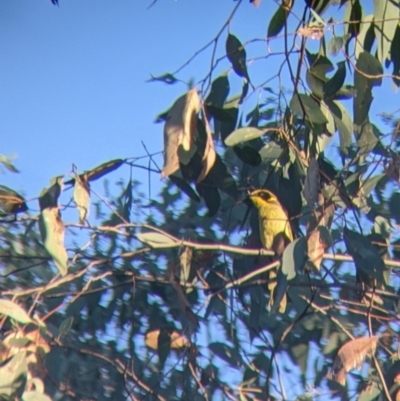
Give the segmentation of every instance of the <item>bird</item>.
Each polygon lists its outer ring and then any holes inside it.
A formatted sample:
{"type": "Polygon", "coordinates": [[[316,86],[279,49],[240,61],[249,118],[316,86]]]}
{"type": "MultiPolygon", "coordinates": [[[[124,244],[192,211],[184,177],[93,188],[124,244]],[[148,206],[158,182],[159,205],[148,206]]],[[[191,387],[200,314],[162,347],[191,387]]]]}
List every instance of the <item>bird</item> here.
{"type": "Polygon", "coordinates": [[[258,210],[258,215],[260,235],[261,242],[264,248],[268,250],[272,249],[277,254],[282,254],[284,249],[289,242],[293,241],[293,233],[290,224],[288,215],[286,211],[279,201],[276,195],[266,189],[258,189],[249,193],[248,196],[251,201],[258,210]]]}
{"type": "MultiPolygon", "coordinates": [[[[249,193],[248,197],[258,210],[258,217],[261,243],[266,250],[272,249],[276,256],[280,257],[288,243],[293,241],[293,234],[289,220],[289,217],[286,211],[279,201],[276,195],[270,191],[265,189],[258,189],[249,193]]],[[[287,302],[286,289],[283,293],[277,286],[279,280],[276,269],[269,272],[269,280],[268,287],[270,294],[269,307],[273,310],[277,307],[281,313],[285,313],[287,302]]]]}

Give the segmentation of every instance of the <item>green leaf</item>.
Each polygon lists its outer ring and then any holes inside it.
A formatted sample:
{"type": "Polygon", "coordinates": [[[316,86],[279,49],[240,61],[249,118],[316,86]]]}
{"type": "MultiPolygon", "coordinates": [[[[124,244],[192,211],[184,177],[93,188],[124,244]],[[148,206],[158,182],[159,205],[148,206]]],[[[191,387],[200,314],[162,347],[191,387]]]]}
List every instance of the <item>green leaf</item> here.
{"type": "Polygon", "coordinates": [[[302,272],[304,266],[307,247],[307,243],[305,237],[302,237],[295,240],[288,244],[283,253],[282,258],[282,264],[281,268],[282,272],[287,278],[287,280],[291,280],[295,278],[295,277],[298,272],[302,272]]]}
{"type": "Polygon", "coordinates": [[[39,227],[42,240],[45,248],[53,260],[59,272],[62,276],[66,275],[68,268],[68,255],[64,246],[64,227],[58,207],[47,207],[41,211],[39,218],[39,227]]]}
{"type": "Polygon", "coordinates": [[[51,179],[49,188],[44,188],[41,193],[39,197],[39,202],[40,210],[43,210],[47,208],[58,208],[58,199],[62,191],[63,181],[62,177],[58,176],[51,179]]]}
{"type": "Polygon", "coordinates": [[[355,57],[357,61],[360,53],[364,51],[371,52],[372,46],[375,40],[374,25],[373,21],[375,15],[371,14],[363,17],[361,26],[360,31],[355,42],[355,57]]]}
{"type": "Polygon", "coordinates": [[[400,77],[399,79],[400,73],[400,46],[397,45],[400,43],[400,25],[396,28],[396,32],[392,42],[390,53],[391,55],[391,60],[393,64],[393,73],[392,71],[393,76],[392,78],[395,85],[398,87],[400,86],[400,77]]]}
{"type": "Polygon", "coordinates": [[[253,166],[257,166],[262,163],[261,162],[262,160],[260,155],[258,151],[255,149],[249,146],[244,146],[242,147],[238,146],[234,146],[233,149],[238,158],[245,163],[253,166]]]}
{"type": "Polygon", "coordinates": [[[208,217],[214,216],[218,211],[220,207],[221,203],[221,198],[218,189],[214,187],[205,185],[205,183],[196,184],[197,191],[204,200],[208,210],[208,217]]]}
{"type": "Polygon", "coordinates": [[[28,210],[25,201],[23,197],[13,190],[3,185],[0,185],[0,209],[3,213],[8,214],[16,214],[28,210]]]}
{"type": "Polygon", "coordinates": [[[348,155],[348,148],[352,143],[353,123],[345,107],[338,101],[328,101],[327,99],[326,103],[332,113],[335,123],[339,132],[340,144],[340,149],[343,154],[348,155]]]}
{"type": "Polygon", "coordinates": [[[266,133],[266,130],[261,129],[253,127],[243,127],[245,128],[240,128],[234,131],[226,138],[224,142],[226,146],[234,146],[242,142],[244,142],[252,140],[260,137],[266,133]]]}
{"type": "Polygon", "coordinates": [[[170,73],[166,73],[162,75],[157,77],[151,75],[151,78],[146,82],[163,82],[167,84],[174,84],[179,81],[170,73]]]}
{"type": "Polygon", "coordinates": [[[233,367],[237,367],[241,365],[241,360],[240,355],[239,355],[237,350],[224,343],[218,342],[214,342],[209,344],[209,350],[231,366],[233,367]]]}
{"type": "Polygon", "coordinates": [[[387,269],[382,259],[376,249],[371,242],[370,239],[354,231],[349,230],[345,226],[344,231],[344,240],[348,251],[353,258],[357,269],[359,269],[369,277],[376,279],[379,285],[383,285],[384,279],[383,274],[387,269]]]}
{"type": "Polygon", "coordinates": [[[71,329],[74,318],[71,316],[63,320],[59,328],[59,334],[62,335],[67,335],[70,330],[71,329]]]}
{"type": "Polygon", "coordinates": [[[272,17],[268,26],[267,35],[267,39],[277,36],[282,30],[284,26],[287,17],[287,13],[286,12],[282,6],[280,6],[275,13],[273,17],[272,17]]]}
{"type": "Polygon", "coordinates": [[[169,333],[165,330],[160,330],[160,332],[158,338],[157,351],[161,368],[163,367],[168,356],[170,351],[171,345],[171,337],[169,333]]]}
{"type": "Polygon", "coordinates": [[[278,144],[276,142],[270,141],[271,142],[267,143],[264,147],[260,149],[259,153],[263,162],[266,163],[270,163],[278,159],[282,154],[284,149],[278,144]]]}
{"type": "Polygon", "coordinates": [[[10,172],[15,173],[19,173],[19,171],[12,163],[10,159],[6,156],[2,154],[0,154],[0,164],[4,167],[10,172]]]}
{"type": "Polygon", "coordinates": [[[0,299],[0,315],[5,315],[18,322],[22,324],[27,324],[32,322],[32,320],[29,316],[26,311],[17,304],[9,300],[5,299],[0,299]]]}
{"type": "MultiPolygon", "coordinates": [[[[382,64],[388,56],[390,51],[392,41],[395,35],[396,29],[400,21],[400,13],[398,0],[392,0],[386,1],[378,0],[374,0],[374,20],[375,34],[377,41],[377,53],[378,59],[382,64]]],[[[397,46],[400,46],[398,42],[397,46]]]]}
{"type": "MultiPolygon", "coordinates": [[[[347,38],[352,38],[358,35],[360,31],[360,26],[362,18],[362,9],[359,0],[348,1],[346,8],[344,17],[344,21],[350,21],[347,26],[347,38]]],[[[348,51],[345,52],[349,55],[348,51]]]]}
{"type": "Polygon", "coordinates": [[[342,49],[345,42],[344,37],[338,36],[332,36],[332,37],[328,43],[327,49],[329,54],[333,56],[337,56],[341,49],[342,49]]]}
{"type": "Polygon", "coordinates": [[[342,61],[337,64],[338,68],[334,76],[325,83],[324,82],[323,88],[324,96],[327,97],[333,97],[340,90],[344,83],[346,76],[346,70],[345,61],[342,61]]]}
{"type": "Polygon", "coordinates": [[[235,123],[236,123],[236,116],[235,109],[226,109],[212,105],[213,104],[205,104],[205,108],[208,114],[212,116],[213,118],[218,120],[222,122],[235,123]]]}
{"type": "Polygon", "coordinates": [[[205,105],[212,106],[219,108],[223,107],[225,100],[226,100],[230,90],[230,86],[228,78],[227,73],[223,73],[212,82],[210,92],[205,101],[205,105]]]}
{"type": "Polygon", "coordinates": [[[390,212],[392,217],[396,222],[398,224],[400,224],[400,193],[396,192],[392,194],[388,204],[390,212]]]}
{"type": "Polygon", "coordinates": [[[306,80],[307,84],[314,95],[321,99],[322,99],[324,95],[324,91],[323,89],[325,82],[326,81],[322,79],[314,72],[313,68],[307,70],[306,75],[306,80]]]}
{"type": "Polygon", "coordinates": [[[300,117],[300,118],[304,118],[308,120],[312,123],[319,124],[326,124],[328,121],[317,103],[309,96],[305,94],[295,94],[292,99],[290,103],[290,107],[292,111],[292,113],[300,117]]]}
{"type": "Polygon", "coordinates": [[[367,122],[356,128],[355,132],[357,139],[357,144],[359,151],[359,155],[368,155],[375,147],[379,141],[379,135],[376,129],[371,123],[367,122]]]}
{"type": "Polygon", "coordinates": [[[50,397],[45,394],[41,393],[38,391],[25,391],[22,397],[22,401],[52,401],[50,397]]]}
{"type": "Polygon", "coordinates": [[[9,359],[1,364],[0,369],[1,384],[0,387],[0,400],[15,400],[21,397],[24,391],[26,385],[27,379],[27,367],[26,352],[22,351],[15,354],[9,359]]]}
{"type": "Polygon", "coordinates": [[[310,7],[310,11],[314,18],[316,22],[317,22],[321,25],[326,26],[326,24],[324,20],[311,8],[310,7]]]}
{"type": "Polygon", "coordinates": [[[200,202],[200,199],[196,193],[190,185],[185,181],[181,178],[174,175],[170,175],[169,178],[180,190],[185,193],[188,197],[196,202],[200,202]]]}
{"type": "Polygon", "coordinates": [[[231,62],[233,69],[238,76],[247,78],[249,80],[247,69],[246,60],[246,52],[242,44],[237,37],[232,34],[229,34],[226,43],[226,53],[229,61],[231,62]]]}
{"type": "Polygon", "coordinates": [[[243,84],[241,97],[239,101],[239,104],[242,104],[246,97],[248,92],[249,87],[249,83],[248,79],[245,78],[243,84]]]}
{"type": "Polygon", "coordinates": [[[75,176],[75,181],[73,197],[77,207],[79,213],[79,217],[80,223],[84,223],[87,218],[89,213],[90,201],[90,188],[89,184],[84,177],[81,178],[76,171],[75,176]]]}
{"type": "Polygon", "coordinates": [[[167,246],[176,244],[176,240],[173,238],[164,234],[156,232],[146,232],[142,233],[139,233],[135,234],[138,240],[147,244],[154,248],[160,247],[162,248],[167,246]]]}

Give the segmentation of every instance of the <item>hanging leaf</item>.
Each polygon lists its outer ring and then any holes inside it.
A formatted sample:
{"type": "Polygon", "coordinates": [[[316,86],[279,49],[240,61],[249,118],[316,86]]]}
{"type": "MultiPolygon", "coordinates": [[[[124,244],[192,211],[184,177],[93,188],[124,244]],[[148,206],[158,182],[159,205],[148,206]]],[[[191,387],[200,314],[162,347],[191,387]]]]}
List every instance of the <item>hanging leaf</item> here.
{"type": "Polygon", "coordinates": [[[282,30],[286,21],[287,15],[286,11],[285,11],[284,7],[280,6],[272,17],[268,26],[267,35],[267,39],[269,39],[278,35],[282,30]]]}
{"type": "Polygon", "coordinates": [[[26,351],[22,351],[17,353],[2,363],[0,367],[1,386],[0,387],[0,399],[7,400],[19,400],[24,392],[27,381],[28,365],[26,355],[26,351]]]}
{"type": "MultiPolygon", "coordinates": [[[[22,397],[22,401],[52,401],[50,397],[36,390],[37,391],[25,391],[22,397]]],[[[56,0],[52,0],[54,1],[56,0]]]]}
{"type": "Polygon", "coordinates": [[[307,251],[309,259],[315,268],[319,271],[323,258],[325,252],[332,244],[332,238],[329,231],[326,227],[321,225],[312,231],[307,233],[307,251]]]}
{"type": "Polygon", "coordinates": [[[346,108],[338,101],[328,101],[327,99],[326,103],[332,113],[335,123],[339,132],[340,144],[340,149],[343,154],[347,155],[349,146],[352,144],[353,123],[348,113],[346,108]]]}
{"type": "Polygon", "coordinates": [[[295,278],[295,277],[298,272],[302,272],[304,265],[307,245],[304,236],[291,242],[285,249],[282,256],[282,264],[281,269],[282,273],[286,276],[287,280],[291,280],[295,278]]]}
{"type": "Polygon", "coordinates": [[[371,14],[363,17],[361,26],[360,31],[355,42],[355,57],[357,61],[360,53],[364,51],[371,52],[372,46],[375,40],[374,25],[373,21],[375,15],[371,14]]]}
{"type": "Polygon", "coordinates": [[[234,146],[233,149],[238,158],[245,163],[254,166],[260,165],[262,160],[258,151],[255,149],[249,146],[244,146],[242,147],[238,146],[234,146]]]}
{"type": "Polygon", "coordinates": [[[332,36],[332,37],[328,43],[327,49],[329,54],[335,57],[336,56],[337,56],[341,49],[342,49],[345,42],[345,41],[344,37],[338,36],[332,36]]]}
{"type": "Polygon", "coordinates": [[[82,178],[75,171],[75,180],[74,191],[73,195],[79,214],[79,219],[81,224],[83,224],[87,218],[89,214],[90,200],[90,188],[89,184],[86,180],[85,174],[82,178]]]}
{"type": "Polygon", "coordinates": [[[343,386],[346,384],[346,373],[355,368],[360,370],[364,361],[367,357],[371,357],[375,354],[378,341],[377,335],[372,337],[362,337],[351,340],[345,343],[339,350],[335,359],[332,370],[328,375],[328,378],[336,381],[343,386]]]}
{"type": "Polygon", "coordinates": [[[32,320],[27,313],[23,308],[17,304],[9,300],[5,299],[0,299],[0,315],[4,315],[9,317],[14,320],[22,324],[27,324],[32,322],[32,320]]]}
{"type": "Polygon", "coordinates": [[[252,140],[260,137],[266,133],[266,129],[260,129],[253,127],[243,127],[245,128],[240,128],[234,131],[226,138],[224,142],[226,146],[234,146],[242,142],[244,142],[252,140]]]}
{"type": "Polygon", "coordinates": [[[13,190],[3,185],[0,185],[0,209],[2,213],[9,214],[15,214],[26,211],[28,210],[27,206],[23,197],[13,190]]]}
{"type": "Polygon", "coordinates": [[[305,94],[294,94],[294,95],[290,102],[290,107],[293,113],[301,118],[308,119],[311,123],[320,124],[326,124],[328,121],[325,116],[322,112],[318,104],[309,96],[305,94]]]}
{"type": "Polygon", "coordinates": [[[66,275],[68,268],[67,264],[68,260],[68,256],[64,244],[64,227],[58,207],[47,207],[41,211],[39,218],[39,227],[42,240],[45,248],[53,260],[59,272],[62,276],[66,275]]]}
{"type": "Polygon", "coordinates": [[[238,76],[246,78],[248,82],[249,79],[246,62],[246,52],[243,45],[235,35],[229,33],[226,43],[226,52],[228,59],[231,63],[233,69],[238,76]]]}
{"type": "Polygon", "coordinates": [[[59,328],[59,334],[62,335],[67,335],[70,330],[71,330],[72,324],[74,319],[71,316],[63,320],[59,328]]]}
{"type": "Polygon", "coordinates": [[[214,106],[218,108],[223,107],[228,95],[230,90],[230,86],[228,78],[227,73],[223,73],[212,82],[210,92],[205,101],[205,105],[214,106]]]}
{"type": "Polygon", "coordinates": [[[398,1],[388,1],[374,0],[374,20],[375,34],[377,41],[377,53],[378,59],[382,64],[388,58],[392,42],[395,35],[396,29],[400,21],[400,6],[398,1]]]}
{"type": "Polygon", "coordinates": [[[313,210],[318,200],[318,195],[320,187],[319,166],[317,160],[311,159],[308,167],[303,190],[304,197],[310,209],[313,210]]]}
{"type": "Polygon", "coordinates": [[[154,248],[161,247],[159,248],[164,248],[169,245],[173,245],[176,244],[176,240],[173,238],[169,236],[156,232],[147,232],[143,233],[139,233],[135,234],[138,240],[147,244],[154,248]]]}
{"type": "Polygon", "coordinates": [[[174,175],[170,175],[169,178],[175,185],[191,199],[197,202],[200,202],[200,199],[196,193],[193,189],[186,181],[181,178],[174,175]]]}
{"type": "Polygon", "coordinates": [[[197,191],[204,200],[208,210],[208,217],[212,217],[213,216],[218,212],[221,202],[221,198],[219,192],[217,188],[205,185],[201,183],[197,184],[196,183],[196,187],[197,191]]]}
{"type": "Polygon", "coordinates": [[[58,208],[58,199],[63,189],[63,180],[61,176],[55,177],[51,179],[49,188],[44,188],[41,193],[39,197],[39,205],[41,211],[47,208],[58,208]]]}
{"type": "Polygon", "coordinates": [[[333,97],[342,87],[344,83],[346,75],[346,70],[345,61],[342,61],[337,64],[338,68],[336,72],[333,77],[323,84],[323,87],[324,97],[333,97]]]}
{"type": "Polygon", "coordinates": [[[205,123],[206,139],[206,143],[203,155],[201,162],[202,166],[201,172],[197,178],[197,183],[203,181],[207,176],[214,165],[216,161],[216,153],[212,136],[211,130],[207,119],[205,115],[203,115],[203,120],[205,123]]]}
{"type": "Polygon", "coordinates": [[[358,269],[372,279],[376,280],[378,285],[382,285],[384,282],[384,273],[387,269],[382,259],[368,238],[346,228],[344,230],[344,240],[348,251],[353,258],[357,269],[358,269]]]}
{"type": "Polygon", "coordinates": [[[200,109],[200,100],[196,90],[193,89],[178,99],[169,110],[167,120],[164,126],[164,167],[161,176],[163,178],[172,174],[179,169],[179,162],[188,163],[196,150],[193,142],[193,138],[197,123],[197,115],[200,109]],[[183,159],[186,153],[188,155],[186,160],[183,159]]]}

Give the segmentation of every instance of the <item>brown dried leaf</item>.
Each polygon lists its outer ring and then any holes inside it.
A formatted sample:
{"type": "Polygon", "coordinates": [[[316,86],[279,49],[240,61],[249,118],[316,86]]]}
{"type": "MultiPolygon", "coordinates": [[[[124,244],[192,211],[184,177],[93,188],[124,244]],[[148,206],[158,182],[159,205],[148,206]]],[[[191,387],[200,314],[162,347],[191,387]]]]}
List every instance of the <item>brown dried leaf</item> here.
{"type": "Polygon", "coordinates": [[[318,40],[322,38],[324,34],[323,27],[315,26],[306,26],[298,29],[297,34],[303,36],[308,37],[314,40],[318,40]]]}
{"type": "Polygon", "coordinates": [[[193,143],[193,136],[196,128],[197,120],[197,115],[200,109],[200,99],[196,89],[192,89],[186,94],[177,99],[169,111],[167,117],[164,127],[164,167],[161,176],[163,178],[172,174],[179,169],[179,161],[178,150],[181,144],[183,152],[191,152],[193,143]]]}
{"type": "Polygon", "coordinates": [[[313,157],[310,161],[307,172],[307,175],[305,179],[305,183],[303,193],[306,201],[311,210],[314,210],[316,204],[318,200],[318,194],[320,187],[320,183],[319,166],[317,161],[313,157]]]}
{"type": "Polygon", "coordinates": [[[391,153],[392,159],[387,167],[386,166],[385,172],[388,177],[397,182],[400,183],[400,156],[399,154],[392,151],[389,153],[391,153]]]}
{"type": "Polygon", "coordinates": [[[324,242],[321,238],[320,231],[317,229],[308,234],[307,242],[308,252],[308,256],[311,261],[318,270],[319,270],[321,264],[323,259],[324,252],[328,248],[328,244],[324,242]]]}
{"type": "Polygon", "coordinates": [[[205,179],[211,169],[214,165],[216,160],[216,153],[209,124],[205,113],[203,109],[203,116],[205,124],[206,134],[207,132],[207,140],[202,161],[203,166],[199,176],[197,179],[197,183],[198,183],[205,179]]]}
{"type": "Polygon", "coordinates": [[[348,341],[340,348],[334,362],[332,370],[328,377],[344,386],[346,378],[346,373],[355,368],[360,369],[366,357],[372,357],[375,353],[378,340],[377,335],[372,337],[363,337],[348,341]]]}

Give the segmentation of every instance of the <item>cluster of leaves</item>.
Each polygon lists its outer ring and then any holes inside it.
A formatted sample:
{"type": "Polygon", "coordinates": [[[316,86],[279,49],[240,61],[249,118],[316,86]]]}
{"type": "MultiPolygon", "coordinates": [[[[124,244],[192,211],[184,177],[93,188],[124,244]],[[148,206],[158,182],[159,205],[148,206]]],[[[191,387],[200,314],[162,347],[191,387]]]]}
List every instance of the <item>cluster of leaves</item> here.
{"type": "MultiPolygon", "coordinates": [[[[146,204],[137,181],[118,182],[120,193],[115,195],[106,180],[104,195],[96,202],[91,201],[92,182],[125,165],[135,165],[127,160],[112,160],[80,175],[74,167],[72,180],[57,176],[39,196],[39,216],[26,215],[27,202],[11,188],[0,186],[0,207],[4,218],[0,226],[2,274],[0,304],[2,327],[0,342],[0,398],[44,401],[86,399],[106,400],[237,399],[315,399],[329,391],[329,399],[349,399],[348,382],[354,380],[361,400],[396,399],[399,363],[392,329],[397,323],[398,284],[392,268],[399,268],[395,226],[400,220],[399,195],[393,190],[400,180],[398,122],[393,118],[391,135],[384,135],[369,118],[374,91],[381,85],[385,72],[392,65],[391,80],[399,87],[400,49],[399,3],[375,1],[374,14],[365,16],[359,0],[344,2],[344,36],[334,34],[335,21],[322,19],[334,1],[307,1],[294,41],[302,39],[295,60],[288,46],[279,73],[286,71],[292,84],[290,95],[254,83],[244,44],[232,33],[226,34],[226,58],[232,69],[208,83],[214,68],[203,82],[203,99],[193,87],[176,101],[159,119],[164,122],[165,159],[162,177],[168,177],[159,197],[146,204]],[[262,188],[270,189],[285,207],[297,238],[286,247],[281,260],[275,260],[270,252],[261,250],[256,211],[249,209],[238,189],[262,188]],[[268,308],[271,284],[276,284],[276,299],[287,291],[288,305],[282,314],[268,308]],[[360,367],[367,356],[373,360],[366,379],[347,375],[353,368],[360,367]],[[71,200],[64,200],[70,188],[78,214],[72,224],[64,220],[71,200]],[[242,92],[230,95],[230,80],[242,79],[242,92]],[[252,111],[244,109],[253,90],[260,93],[252,111]],[[319,40],[319,52],[309,50],[310,37],[319,40]],[[352,118],[346,101],[352,101],[352,118]],[[332,158],[336,144],[340,152],[332,158]],[[335,254],[325,254],[331,246],[335,254]],[[279,266],[276,275],[268,274],[279,266]]],[[[283,1],[269,23],[268,40],[289,29],[296,14],[291,1],[283,1]]],[[[154,79],[171,84],[179,81],[170,73],[154,79]]],[[[9,159],[0,156],[0,164],[10,171],[17,171],[9,159]]]]}

